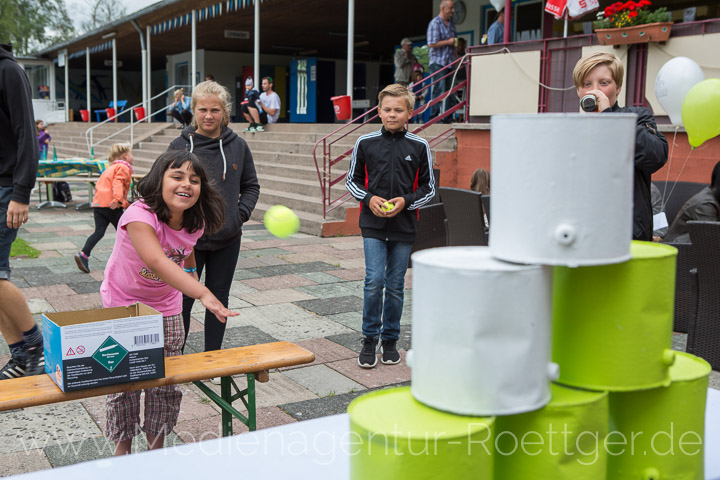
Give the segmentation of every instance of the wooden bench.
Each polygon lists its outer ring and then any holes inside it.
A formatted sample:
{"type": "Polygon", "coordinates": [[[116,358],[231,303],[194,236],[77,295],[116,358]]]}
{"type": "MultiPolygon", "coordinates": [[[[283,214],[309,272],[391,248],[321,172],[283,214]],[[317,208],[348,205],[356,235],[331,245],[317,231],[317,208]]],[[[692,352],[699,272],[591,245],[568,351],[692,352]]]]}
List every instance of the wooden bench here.
{"type": "Polygon", "coordinates": [[[265,344],[177,356],[165,358],[165,378],[126,383],[63,393],[47,374],[7,380],[0,382],[0,411],[37,406],[154,387],[192,382],[222,409],[222,436],[232,435],[232,417],[236,417],[252,431],[256,429],[255,381],[263,383],[269,381],[269,369],[305,364],[314,361],[315,354],[290,342],[274,342],[265,344]],[[201,381],[221,376],[220,396],[201,381]],[[247,375],[247,388],[240,390],[231,376],[241,374],[247,375]],[[247,409],[247,417],[233,407],[232,403],[239,398],[247,409]]]}
{"type": "MultiPolygon", "coordinates": [[[[91,206],[92,198],[94,194],[94,186],[100,177],[80,176],[69,176],[67,177],[37,177],[35,182],[45,184],[47,200],[43,203],[42,198],[42,188],[38,189],[39,202],[36,208],[40,209],[45,206],[66,208],[67,206],[61,202],[55,202],[52,198],[51,190],[50,188],[52,183],[63,181],[70,183],[87,183],[89,192],[89,201],[75,206],[77,211],[86,206],[91,206]]],[[[130,192],[131,194],[131,203],[140,197],[137,191],[137,184],[146,174],[132,174],[132,179],[130,192]]]]}
{"type": "MultiPolygon", "coordinates": [[[[81,176],[67,176],[65,177],[37,177],[35,182],[45,184],[45,187],[47,200],[43,202],[42,199],[42,188],[38,188],[39,203],[35,208],[40,209],[45,206],[66,208],[67,206],[61,202],[57,202],[52,199],[51,184],[62,181],[70,183],[87,183],[88,185],[89,202],[91,202],[95,184],[99,177],[81,176]]],[[[83,207],[85,204],[76,205],[76,211],[83,207]]]]}

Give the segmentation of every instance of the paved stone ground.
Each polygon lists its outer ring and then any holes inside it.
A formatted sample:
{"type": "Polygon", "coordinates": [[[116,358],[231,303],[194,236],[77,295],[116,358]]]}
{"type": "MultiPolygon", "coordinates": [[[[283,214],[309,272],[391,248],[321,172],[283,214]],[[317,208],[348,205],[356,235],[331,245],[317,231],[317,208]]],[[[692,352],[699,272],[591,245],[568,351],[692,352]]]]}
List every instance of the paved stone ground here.
{"type": "MultiPolygon", "coordinates": [[[[273,237],[258,222],[249,222],[244,228],[242,247],[231,291],[230,308],[240,312],[239,316],[229,319],[223,347],[228,348],[282,340],[292,341],[314,352],[317,358],[313,364],[270,372],[270,382],[257,385],[258,429],[344,412],[353,398],[367,391],[392,385],[409,384],[410,372],[405,363],[389,366],[380,364],[371,371],[361,370],[356,361],[361,339],[362,283],[364,268],[362,241],[359,237],[321,238],[299,233],[286,241],[273,237]]],[[[87,193],[73,189],[74,200],[67,209],[31,209],[30,221],[20,230],[19,236],[43,253],[36,259],[12,258],[12,281],[24,292],[37,323],[41,323],[40,313],[102,307],[99,291],[104,267],[113,247],[115,232],[111,225],[90,259],[91,274],[84,274],[77,269],[73,257],[93,230],[92,211],[76,211],[73,206],[85,199],[87,193]]],[[[0,413],[0,475],[8,475],[60,466],[110,456],[113,448],[104,437],[104,396],[86,400],[0,413]]],[[[179,421],[169,443],[195,442],[220,436],[220,412],[195,386],[182,385],[184,394],[179,421]]],[[[202,351],[204,308],[196,301],[186,352],[202,351]]],[[[409,273],[401,345],[403,357],[410,343],[410,277],[409,273]]],[[[10,357],[6,342],[0,338],[0,362],[3,366],[10,357]]],[[[147,447],[139,436],[135,447],[140,451],[147,447]]],[[[236,421],[235,432],[247,431],[246,427],[236,421]]],[[[241,388],[245,381],[243,377],[235,380],[241,388]]],[[[218,391],[220,386],[208,385],[218,391]]]]}
{"type": "MultiPolygon", "coordinates": [[[[300,234],[286,240],[275,239],[257,222],[245,225],[241,252],[231,292],[230,307],[240,312],[239,316],[229,319],[223,347],[235,347],[280,340],[292,341],[314,352],[317,358],[313,364],[270,372],[270,382],[258,385],[258,429],[344,412],[351,399],[368,391],[389,386],[409,384],[410,372],[404,361],[394,366],[379,365],[373,370],[359,369],[356,360],[361,338],[362,282],[364,274],[362,242],[359,237],[321,238],[300,234]]],[[[99,290],[105,264],[112,249],[115,233],[111,226],[92,254],[90,275],[80,272],[72,259],[94,228],[91,210],[76,211],[73,206],[84,199],[82,190],[73,190],[74,201],[68,209],[31,210],[31,218],[18,235],[43,253],[38,259],[12,259],[13,282],[23,291],[39,324],[41,313],[101,307],[99,290]]],[[[56,467],[111,456],[112,446],[103,436],[104,416],[104,397],[0,413],[0,476],[56,467]]],[[[168,444],[200,441],[220,436],[220,412],[194,385],[182,385],[184,394],[179,422],[168,444]]],[[[409,270],[406,280],[405,306],[399,347],[403,356],[410,345],[411,275],[409,270]]],[[[202,307],[196,301],[187,349],[191,352],[202,350],[202,307]]],[[[10,358],[4,338],[0,343],[0,365],[10,358]]],[[[675,335],[676,348],[684,349],[684,336],[675,335]]],[[[135,447],[139,452],[146,448],[143,438],[138,437],[135,447]]],[[[715,388],[720,388],[720,379],[716,373],[712,381],[715,388]]],[[[246,427],[236,421],[235,432],[246,431],[246,427]]],[[[244,378],[235,379],[242,389],[244,378]]]]}

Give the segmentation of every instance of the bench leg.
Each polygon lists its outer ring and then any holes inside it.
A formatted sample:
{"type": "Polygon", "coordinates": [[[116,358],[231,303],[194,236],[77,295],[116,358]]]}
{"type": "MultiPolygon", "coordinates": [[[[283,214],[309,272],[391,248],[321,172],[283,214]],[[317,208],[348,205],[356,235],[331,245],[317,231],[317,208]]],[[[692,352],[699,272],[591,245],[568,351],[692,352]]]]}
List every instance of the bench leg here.
{"type": "MultiPolygon", "coordinates": [[[[67,206],[63,203],[52,200],[51,182],[45,183],[46,191],[47,201],[43,202],[41,201],[35,208],[40,209],[45,206],[67,208],[67,206]]],[[[42,187],[38,186],[40,201],[42,198],[40,191],[42,187]]]]}
{"type": "Polygon", "coordinates": [[[248,424],[249,431],[256,431],[256,406],[255,402],[256,398],[255,391],[255,374],[251,373],[247,374],[248,392],[247,398],[248,398],[248,424]]]}
{"type": "MultiPolygon", "coordinates": [[[[222,435],[224,436],[230,436],[233,434],[232,415],[227,409],[223,408],[221,413],[222,435]]],[[[221,377],[221,396],[224,401],[231,405],[232,403],[231,385],[232,377],[221,377]]]]}
{"type": "Polygon", "coordinates": [[[248,387],[241,392],[231,377],[221,377],[221,394],[219,395],[200,381],[192,382],[202,391],[215,403],[222,409],[222,432],[223,436],[229,436],[233,434],[233,430],[232,423],[233,417],[238,418],[243,424],[247,425],[250,431],[256,431],[256,411],[255,388],[255,375],[252,373],[247,373],[247,379],[248,387]],[[232,404],[236,399],[240,399],[248,411],[247,417],[234,408],[232,404]],[[233,388],[236,393],[232,393],[233,388]]]}

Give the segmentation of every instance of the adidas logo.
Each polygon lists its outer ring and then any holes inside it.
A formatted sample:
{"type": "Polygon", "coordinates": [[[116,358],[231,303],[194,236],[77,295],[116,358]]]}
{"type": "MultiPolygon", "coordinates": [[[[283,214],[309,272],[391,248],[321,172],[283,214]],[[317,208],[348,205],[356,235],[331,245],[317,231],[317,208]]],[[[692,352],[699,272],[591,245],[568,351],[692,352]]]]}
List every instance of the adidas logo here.
{"type": "Polygon", "coordinates": [[[412,161],[412,159],[410,155],[408,154],[405,158],[406,161],[412,161]]]}

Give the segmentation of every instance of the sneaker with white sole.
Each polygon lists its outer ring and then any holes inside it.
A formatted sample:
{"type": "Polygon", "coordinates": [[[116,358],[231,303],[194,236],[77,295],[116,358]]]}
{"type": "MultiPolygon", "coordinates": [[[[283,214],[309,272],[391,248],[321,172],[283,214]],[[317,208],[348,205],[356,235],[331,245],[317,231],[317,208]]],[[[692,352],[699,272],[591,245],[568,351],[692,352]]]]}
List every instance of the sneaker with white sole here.
{"type": "Polygon", "coordinates": [[[362,341],[363,346],[358,357],[358,363],[361,368],[374,368],[377,364],[377,349],[378,341],[377,337],[373,337],[365,336],[362,341]]]}
{"type": "Polygon", "coordinates": [[[259,125],[255,127],[255,131],[260,132],[264,132],[265,130],[263,126],[261,125],[259,125]]]}
{"type": "Polygon", "coordinates": [[[19,378],[25,376],[25,364],[18,359],[12,357],[9,361],[0,371],[0,380],[19,378]]]}
{"type": "Polygon", "coordinates": [[[396,347],[397,340],[382,340],[380,350],[382,354],[381,360],[383,364],[396,364],[400,363],[401,357],[396,347]]]}

